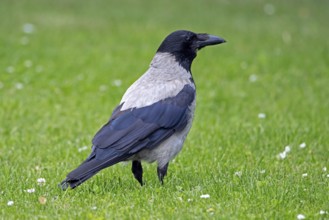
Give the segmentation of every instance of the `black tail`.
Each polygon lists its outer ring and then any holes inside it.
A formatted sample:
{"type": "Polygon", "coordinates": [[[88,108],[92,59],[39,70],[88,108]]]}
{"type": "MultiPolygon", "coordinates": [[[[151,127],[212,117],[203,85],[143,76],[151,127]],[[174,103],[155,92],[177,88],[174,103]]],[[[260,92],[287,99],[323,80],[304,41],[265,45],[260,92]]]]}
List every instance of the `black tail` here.
{"type": "Polygon", "coordinates": [[[73,189],[81,184],[93,176],[103,168],[94,169],[96,168],[92,165],[97,165],[95,160],[91,160],[93,161],[86,161],[82,163],[79,167],[69,173],[64,181],[61,182],[60,187],[64,190],[65,190],[69,187],[71,187],[73,189]]]}
{"type": "Polygon", "coordinates": [[[107,159],[99,160],[98,160],[94,157],[96,156],[90,155],[90,157],[82,163],[79,167],[72,171],[67,175],[67,178],[60,183],[59,186],[62,190],[66,190],[69,186],[73,189],[81,184],[96,174],[101,170],[105,168],[113,165],[126,159],[128,157],[115,157],[107,159]]]}

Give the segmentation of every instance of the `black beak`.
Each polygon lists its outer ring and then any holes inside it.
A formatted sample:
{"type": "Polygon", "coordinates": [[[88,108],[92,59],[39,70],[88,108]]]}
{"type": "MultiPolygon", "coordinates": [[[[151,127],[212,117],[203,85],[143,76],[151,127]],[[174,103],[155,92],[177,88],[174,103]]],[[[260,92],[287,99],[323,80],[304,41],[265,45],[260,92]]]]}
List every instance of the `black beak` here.
{"type": "Polygon", "coordinates": [[[198,37],[197,43],[198,45],[198,49],[200,49],[206,46],[215,45],[227,42],[222,38],[217,36],[206,34],[199,34],[197,35],[198,37]]]}

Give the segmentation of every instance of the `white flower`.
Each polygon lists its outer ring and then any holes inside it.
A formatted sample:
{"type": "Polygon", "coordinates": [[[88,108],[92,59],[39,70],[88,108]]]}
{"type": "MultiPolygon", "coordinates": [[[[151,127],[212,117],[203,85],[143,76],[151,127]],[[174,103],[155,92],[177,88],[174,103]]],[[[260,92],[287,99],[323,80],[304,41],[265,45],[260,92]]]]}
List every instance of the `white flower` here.
{"type": "Polygon", "coordinates": [[[22,90],[24,87],[25,86],[21,83],[17,83],[16,82],[15,87],[17,90],[22,90]]]}
{"type": "Polygon", "coordinates": [[[242,175],[242,171],[238,171],[233,174],[236,176],[241,177],[242,175]]]}
{"type": "Polygon", "coordinates": [[[38,65],[35,70],[37,70],[35,71],[39,73],[43,71],[43,66],[38,65]]]}
{"type": "Polygon", "coordinates": [[[8,200],[7,205],[10,206],[14,205],[14,201],[9,201],[8,200]]]}
{"type": "Polygon", "coordinates": [[[278,154],[280,155],[278,155],[280,159],[285,159],[287,155],[286,151],[285,151],[281,153],[278,154]]]}
{"type": "Polygon", "coordinates": [[[329,174],[327,174],[328,179],[329,178],[329,174]]]}
{"type": "Polygon", "coordinates": [[[284,151],[287,153],[291,151],[291,150],[290,146],[286,146],[284,151]]]}
{"type": "Polygon", "coordinates": [[[302,177],[307,177],[308,175],[309,174],[306,173],[302,174],[302,177]]]}
{"type": "Polygon", "coordinates": [[[256,82],[257,80],[257,75],[253,74],[252,73],[249,77],[249,81],[252,82],[256,82]]]}
{"type": "Polygon", "coordinates": [[[37,181],[38,185],[40,185],[40,186],[45,184],[46,182],[47,181],[43,178],[38,178],[37,181]]]}
{"type": "Polygon", "coordinates": [[[323,167],[322,171],[323,169],[323,172],[325,172],[327,171],[327,167],[323,167]]]}
{"type": "Polygon", "coordinates": [[[306,218],[305,217],[303,214],[298,214],[297,217],[298,220],[302,220],[306,218]]]}
{"type": "Polygon", "coordinates": [[[122,85],[122,81],[119,79],[115,79],[112,84],[117,87],[120,87],[122,85]]]}
{"type": "Polygon", "coordinates": [[[97,208],[98,207],[95,206],[91,207],[91,210],[97,210],[97,208]]]}
{"type": "Polygon", "coordinates": [[[265,170],[261,170],[260,173],[263,174],[267,171],[265,170]]]}
{"type": "Polygon", "coordinates": [[[23,32],[29,34],[33,33],[35,28],[34,29],[34,25],[29,23],[27,23],[23,25],[23,32]]]}
{"type": "Polygon", "coordinates": [[[87,150],[89,148],[87,146],[83,146],[83,147],[78,148],[78,152],[81,152],[87,150]]]}
{"type": "Polygon", "coordinates": [[[16,69],[12,66],[8,66],[6,69],[7,73],[11,73],[10,74],[14,72],[15,70],[16,69]]]}
{"type": "Polygon", "coordinates": [[[34,193],[36,191],[34,190],[36,189],[33,188],[25,190],[25,192],[30,193],[34,193]]]}
{"type": "Polygon", "coordinates": [[[271,15],[275,14],[275,8],[271,3],[270,5],[269,3],[264,6],[264,11],[267,15],[271,15]]]}
{"type": "Polygon", "coordinates": [[[25,60],[24,63],[25,67],[29,68],[32,67],[33,64],[31,60],[25,60]]]}
{"type": "Polygon", "coordinates": [[[320,210],[319,214],[322,215],[327,214],[329,212],[322,210],[320,210]]]}
{"type": "Polygon", "coordinates": [[[291,150],[291,147],[288,145],[287,145],[284,150],[283,152],[279,153],[278,158],[281,159],[285,159],[288,154],[291,150]]]}
{"type": "Polygon", "coordinates": [[[259,113],[258,116],[258,118],[262,119],[266,118],[266,114],[264,113],[259,113]]]}
{"type": "Polygon", "coordinates": [[[187,201],[190,202],[193,200],[189,198],[188,197],[187,201]]]}
{"type": "Polygon", "coordinates": [[[300,144],[299,147],[301,148],[305,148],[306,147],[306,143],[304,142],[300,144]]]}
{"type": "Polygon", "coordinates": [[[201,195],[200,198],[210,198],[210,195],[208,194],[203,194],[205,195],[201,195]]]}

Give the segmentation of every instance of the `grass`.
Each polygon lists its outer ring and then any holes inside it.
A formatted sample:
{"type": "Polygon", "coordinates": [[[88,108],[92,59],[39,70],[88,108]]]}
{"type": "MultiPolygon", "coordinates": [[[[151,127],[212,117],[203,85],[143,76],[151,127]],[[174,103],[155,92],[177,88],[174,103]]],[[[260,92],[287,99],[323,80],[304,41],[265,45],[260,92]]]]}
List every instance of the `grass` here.
{"type": "Polygon", "coordinates": [[[0,219],[227,219],[296,219],[298,214],[302,214],[308,219],[329,219],[329,214],[319,215],[320,209],[329,212],[329,171],[323,171],[324,166],[329,169],[329,113],[329,82],[328,1],[260,1],[173,1],[79,1],[67,0],[49,1],[33,0],[29,1],[3,0],[0,7],[0,165],[0,219]],[[77,151],[84,146],[89,146],[93,135],[106,120],[128,86],[146,70],[159,44],[166,35],[175,29],[186,29],[223,36],[229,43],[200,51],[193,65],[193,72],[198,91],[198,101],[194,124],[182,152],[171,164],[163,187],[158,183],[155,164],[144,165],[146,186],[141,188],[130,173],[130,165],[117,165],[103,171],[77,189],[61,192],[56,185],[88,155],[89,151],[77,151]],[[278,155],[288,144],[292,149],[285,159],[278,159],[278,155]],[[33,33],[24,33],[22,27],[29,23],[34,25],[33,33]],[[37,185],[37,178],[46,178],[45,186],[37,185]],[[210,199],[200,199],[203,194],[210,194],[210,199]],[[258,113],[265,113],[267,118],[259,119],[258,113]],[[35,187],[35,192],[30,194],[24,191],[35,187]],[[121,86],[115,86],[114,80],[121,80],[121,86]],[[8,201],[15,202],[11,207],[7,205],[8,201]],[[306,148],[298,147],[305,142],[306,148]],[[45,197],[46,202],[38,200],[45,197]],[[248,80],[256,77],[257,81],[248,80]]]}

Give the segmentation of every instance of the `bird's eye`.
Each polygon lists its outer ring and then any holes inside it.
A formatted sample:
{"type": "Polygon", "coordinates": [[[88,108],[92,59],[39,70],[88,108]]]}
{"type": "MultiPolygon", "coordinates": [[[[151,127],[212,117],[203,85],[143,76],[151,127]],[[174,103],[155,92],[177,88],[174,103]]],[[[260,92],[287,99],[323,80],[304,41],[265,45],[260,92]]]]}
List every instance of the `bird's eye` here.
{"type": "Polygon", "coordinates": [[[192,41],[193,37],[192,35],[187,35],[185,38],[186,41],[188,42],[192,41]]]}

